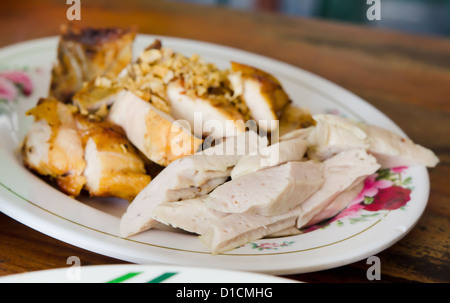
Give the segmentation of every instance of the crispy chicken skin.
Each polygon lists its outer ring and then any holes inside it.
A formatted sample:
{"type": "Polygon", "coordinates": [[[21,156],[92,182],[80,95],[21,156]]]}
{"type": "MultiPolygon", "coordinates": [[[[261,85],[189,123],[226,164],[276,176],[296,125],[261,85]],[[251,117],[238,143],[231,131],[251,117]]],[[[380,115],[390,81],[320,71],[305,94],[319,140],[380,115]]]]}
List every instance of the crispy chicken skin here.
{"type": "Polygon", "coordinates": [[[75,106],[62,103],[55,99],[49,98],[40,100],[36,106],[27,113],[35,117],[35,122],[26,136],[22,150],[24,163],[26,167],[40,175],[49,177],[55,180],[60,189],[65,193],[75,197],[80,195],[83,189],[88,191],[91,196],[102,197],[111,196],[131,200],[150,182],[151,178],[146,172],[144,161],[138,152],[132,145],[119,127],[105,121],[92,120],[80,114],[75,106]]]}
{"type": "Polygon", "coordinates": [[[279,123],[279,136],[283,136],[290,133],[294,131],[294,130],[307,128],[315,125],[316,123],[312,115],[308,109],[304,108],[297,107],[289,103],[285,108],[283,113],[280,118],[279,123]]]}
{"type": "Polygon", "coordinates": [[[76,120],[81,136],[85,152],[86,168],[84,171],[86,182],[85,188],[91,196],[102,197],[107,197],[112,196],[128,200],[132,200],[151,181],[151,177],[146,172],[144,161],[136,149],[129,141],[121,129],[117,126],[107,121],[92,121],[87,116],[78,115],[76,120]]]}
{"type": "Polygon", "coordinates": [[[63,102],[69,102],[74,94],[81,89],[83,83],[93,80],[96,76],[116,77],[130,62],[132,58],[132,47],[136,34],[136,29],[108,28],[102,28],[96,29],[88,27],[80,28],[72,24],[61,26],[61,32],[57,52],[57,61],[52,70],[52,74],[49,95],[63,102]]]}
{"type": "Polygon", "coordinates": [[[167,88],[167,93],[172,110],[171,114],[177,119],[184,119],[188,121],[195,134],[200,137],[210,136],[218,139],[226,137],[231,137],[241,133],[245,132],[244,118],[234,106],[225,100],[219,102],[207,96],[203,97],[193,96],[186,94],[183,81],[172,81],[167,88]],[[199,118],[198,114],[201,114],[201,118],[199,118]]]}
{"type": "Polygon", "coordinates": [[[76,125],[73,115],[75,108],[72,106],[64,104],[54,99],[40,99],[36,107],[28,111],[28,115],[34,116],[35,122],[26,136],[22,149],[24,164],[31,170],[43,176],[48,176],[54,179],[62,191],[70,195],[75,196],[79,195],[86,181],[83,172],[86,166],[86,162],[84,159],[84,152],[81,137],[76,129],[76,125]]]}
{"type": "Polygon", "coordinates": [[[242,97],[250,111],[252,118],[257,120],[259,127],[268,132],[274,131],[279,126],[275,123],[282,115],[286,106],[290,103],[289,97],[278,80],[272,75],[260,69],[240,63],[235,62],[231,62],[231,70],[234,72],[240,72],[242,80],[242,97]]]}

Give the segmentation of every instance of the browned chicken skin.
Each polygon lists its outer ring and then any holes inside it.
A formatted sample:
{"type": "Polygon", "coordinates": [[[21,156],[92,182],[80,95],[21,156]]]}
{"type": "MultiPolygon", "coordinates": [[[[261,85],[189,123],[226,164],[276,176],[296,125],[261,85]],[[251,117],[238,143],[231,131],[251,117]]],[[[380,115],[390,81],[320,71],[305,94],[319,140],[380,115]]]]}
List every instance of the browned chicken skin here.
{"type": "Polygon", "coordinates": [[[54,99],[40,99],[36,107],[28,111],[28,115],[34,116],[35,121],[25,139],[22,151],[25,165],[33,171],[41,175],[48,176],[55,179],[62,191],[70,195],[75,196],[79,195],[86,181],[83,175],[86,164],[81,137],[77,130],[73,114],[76,108],[62,103],[54,99]]]}
{"type": "Polygon", "coordinates": [[[49,95],[63,102],[69,102],[74,94],[82,88],[83,83],[93,80],[96,76],[104,76],[112,78],[116,77],[132,60],[132,44],[136,35],[136,29],[108,28],[95,29],[87,27],[85,28],[80,28],[72,24],[61,26],[61,33],[57,53],[57,62],[53,68],[49,95]]]}
{"type": "Polygon", "coordinates": [[[91,196],[104,197],[111,196],[131,200],[150,182],[151,178],[146,172],[144,161],[119,127],[105,121],[94,120],[80,114],[75,106],[65,104],[55,99],[48,98],[40,100],[35,108],[31,109],[28,114],[34,116],[35,121],[25,139],[22,151],[25,165],[31,170],[41,175],[55,179],[57,184],[62,191],[72,196],[78,196],[84,188],[91,196]]]}
{"type": "Polygon", "coordinates": [[[84,174],[86,181],[85,187],[91,196],[112,196],[128,200],[132,200],[150,182],[151,178],[146,172],[144,163],[135,147],[129,141],[121,129],[121,128],[107,121],[92,121],[87,116],[77,115],[77,122],[80,132],[85,152],[86,167],[84,174]]]}

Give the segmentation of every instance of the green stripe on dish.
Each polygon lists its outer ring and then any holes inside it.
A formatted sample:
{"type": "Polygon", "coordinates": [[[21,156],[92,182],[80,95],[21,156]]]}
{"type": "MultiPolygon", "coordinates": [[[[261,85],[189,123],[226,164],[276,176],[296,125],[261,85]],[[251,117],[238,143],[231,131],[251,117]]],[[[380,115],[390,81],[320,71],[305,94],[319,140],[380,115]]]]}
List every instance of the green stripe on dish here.
{"type": "Polygon", "coordinates": [[[160,283],[164,281],[177,274],[178,273],[175,273],[167,272],[147,282],[148,283],[160,283]]]}
{"type": "Polygon", "coordinates": [[[107,282],[108,283],[120,283],[133,277],[138,275],[142,273],[143,272],[131,272],[112,280],[107,282]]]}

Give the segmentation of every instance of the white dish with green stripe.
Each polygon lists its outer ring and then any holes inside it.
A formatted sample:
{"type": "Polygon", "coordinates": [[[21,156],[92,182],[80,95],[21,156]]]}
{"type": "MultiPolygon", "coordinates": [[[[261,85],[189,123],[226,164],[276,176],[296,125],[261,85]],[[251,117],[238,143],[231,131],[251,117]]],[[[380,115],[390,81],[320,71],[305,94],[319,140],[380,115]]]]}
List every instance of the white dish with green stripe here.
{"type": "MultiPolygon", "coordinates": [[[[399,240],[411,230],[422,214],[426,206],[429,192],[429,177],[425,167],[401,168],[379,172],[367,186],[372,190],[363,200],[322,226],[317,226],[300,235],[280,238],[262,239],[245,245],[223,254],[212,256],[198,240],[196,235],[163,230],[151,230],[127,239],[119,238],[119,221],[129,202],[116,199],[70,198],[24,168],[17,150],[32,121],[30,117],[23,115],[27,109],[34,107],[39,97],[46,96],[50,79],[50,69],[56,57],[57,37],[52,37],[25,42],[0,49],[0,71],[23,70],[30,78],[34,88],[30,96],[25,96],[17,93],[13,100],[0,100],[0,211],[17,220],[43,233],[60,240],[97,253],[139,264],[145,264],[157,262],[168,264],[241,270],[275,274],[290,274],[316,271],[340,266],[362,260],[387,248],[399,240]]],[[[309,108],[313,113],[331,112],[383,127],[404,135],[400,129],[382,113],[357,96],[326,80],[301,69],[266,57],[226,47],[195,41],[169,37],[139,35],[135,43],[136,53],[158,38],[167,46],[188,55],[196,53],[224,68],[228,67],[230,60],[238,61],[261,68],[274,75],[280,80],[295,104],[309,108]]]]}
{"type": "MultiPolygon", "coordinates": [[[[16,274],[0,278],[0,283],[242,283],[299,283],[297,281],[265,274],[207,268],[203,268],[167,265],[136,265],[103,265],[60,268],[56,269],[36,271],[16,274]]],[[[236,297],[239,290],[241,297],[245,294],[250,295],[257,290],[247,289],[249,290],[235,288],[209,292],[208,297],[230,296],[232,291],[236,297]]],[[[195,292],[189,287],[179,288],[177,295],[181,297],[188,297],[203,296],[204,293],[195,292]]],[[[270,290],[258,289],[259,296],[271,295],[270,290]]],[[[253,293],[253,297],[257,294],[253,293]]]]}

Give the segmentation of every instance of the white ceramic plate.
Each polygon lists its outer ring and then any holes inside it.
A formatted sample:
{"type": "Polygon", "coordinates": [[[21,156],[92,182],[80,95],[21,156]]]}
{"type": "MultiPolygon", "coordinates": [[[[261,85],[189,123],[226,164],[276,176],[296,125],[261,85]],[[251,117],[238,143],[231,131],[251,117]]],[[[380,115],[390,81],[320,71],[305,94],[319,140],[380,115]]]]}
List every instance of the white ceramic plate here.
{"type": "MultiPolygon", "coordinates": [[[[265,274],[254,273],[219,269],[165,265],[99,265],[97,266],[84,266],[80,267],[72,266],[65,268],[38,271],[16,274],[0,278],[0,283],[242,283],[300,283],[297,281],[265,274]]],[[[230,296],[234,293],[235,297],[237,289],[223,289],[218,292],[211,292],[207,295],[212,297],[216,296],[223,297],[230,296]]],[[[188,296],[190,288],[188,287],[184,289],[180,288],[180,295],[188,296]]],[[[245,289],[240,289],[240,295],[244,295],[245,289]]],[[[264,295],[271,296],[269,288],[264,295]]]]}
{"type": "MultiPolygon", "coordinates": [[[[375,188],[379,195],[375,197],[378,202],[386,205],[393,201],[410,201],[399,209],[371,211],[365,210],[361,204],[325,227],[296,236],[255,241],[224,254],[211,256],[194,235],[160,230],[152,230],[124,240],[118,236],[119,221],[128,204],[124,201],[112,199],[71,199],[28,171],[22,165],[16,149],[31,123],[31,117],[24,117],[24,112],[35,105],[38,98],[47,95],[51,65],[56,57],[57,38],[53,37],[17,44],[0,50],[0,71],[25,68],[34,84],[33,93],[28,98],[20,95],[6,106],[4,101],[0,107],[0,210],[9,216],[49,236],[97,253],[140,264],[157,262],[180,265],[232,269],[277,274],[292,274],[322,270],[360,261],[385,249],[400,239],[414,226],[426,207],[429,191],[429,180],[427,171],[424,166],[384,172],[378,176],[391,180],[393,188],[375,188]]],[[[402,134],[401,130],[381,112],[351,93],[328,81],[296,67],[254,54],[226,47],[176,38],[140,35],[135,42],[135,51],[141,50],[157,38],[161,39],[163,44],[187,55],[196,53],[224,68],[229,66],[229,61],[233,60],[260,67],[279,78],[296,105],[310,108],[313,113],[324,112],[333,112],[358,120],[378,125],[402,134]]]]}

